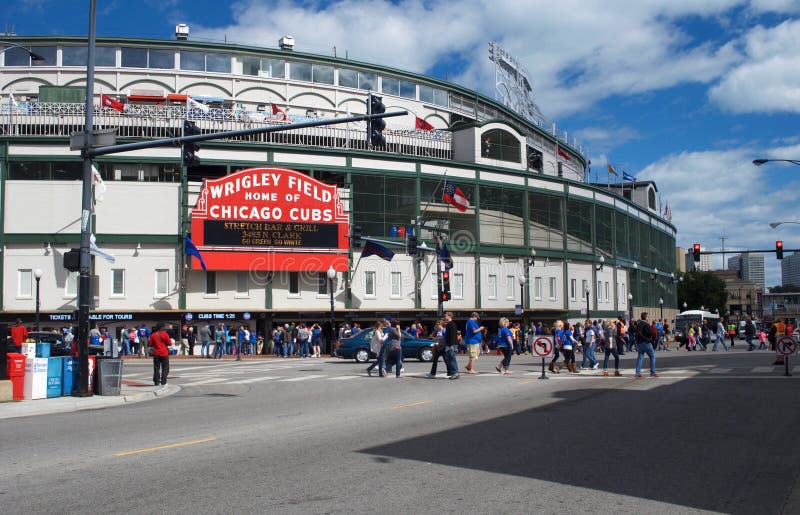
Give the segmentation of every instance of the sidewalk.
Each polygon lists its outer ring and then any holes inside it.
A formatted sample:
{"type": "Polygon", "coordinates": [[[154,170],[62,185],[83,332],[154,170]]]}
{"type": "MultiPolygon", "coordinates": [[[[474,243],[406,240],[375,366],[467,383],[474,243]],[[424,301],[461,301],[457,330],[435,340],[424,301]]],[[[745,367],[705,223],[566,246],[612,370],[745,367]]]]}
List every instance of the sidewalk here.
{"type": "Polygon", "coordinates": [[[154,386],[123,380],[120,396],[104,396],[94,395],[90,397],[75,397],[71,396],[8,402],[0,404],[0,419],[12,418],[104,408],[126,404],[146,401],[173,395],[181,390],[180,385],[168,384],[164,386],[154,386]]]}

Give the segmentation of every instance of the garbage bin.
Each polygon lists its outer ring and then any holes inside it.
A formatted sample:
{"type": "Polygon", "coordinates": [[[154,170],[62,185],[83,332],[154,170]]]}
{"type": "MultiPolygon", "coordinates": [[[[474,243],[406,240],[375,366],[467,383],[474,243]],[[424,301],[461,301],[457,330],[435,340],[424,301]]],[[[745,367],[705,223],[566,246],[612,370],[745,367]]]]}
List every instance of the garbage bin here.
{"type": "Polygon", "coordinates": [[[25,354],[17,353],[7,353],[7,366],[6,370],[8,379],[12,382],[12,396],[13,400],[22,400],[24,397],[25,354]]]}
{"type": "Polygon", "coordinates": [[[63,371],[62,376],[62,396],[71,396],[73,385],[77,383],[77,361],[72,357],[63,357],[62,360],[63,371]]]}
{"type": "Polygon", "coordinates": [[[98,357],[97,361],[96,380],[96,394],[103,396],[120,396],[122,369],[122,359],[118,358],[104,357],[98,357]]]}
{"type": "Polygon", "coordinates": [[[47,384],[47,398],[56,397],[60,397],[62,394],[63,370],[63,357],[48,357],[47,384]]]}

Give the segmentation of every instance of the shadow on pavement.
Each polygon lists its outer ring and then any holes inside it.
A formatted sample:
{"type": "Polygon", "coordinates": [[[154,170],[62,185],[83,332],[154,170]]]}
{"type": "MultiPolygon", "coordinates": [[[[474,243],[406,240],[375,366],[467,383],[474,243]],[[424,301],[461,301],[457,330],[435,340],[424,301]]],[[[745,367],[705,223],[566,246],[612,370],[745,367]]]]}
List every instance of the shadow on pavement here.
{"type": "MultiPolygon", "coordinates": [[[[800,473],[800,454],[794,439],[800,420],[794,383],[781,383],[771,379],[746,381],[691,379],[647,390],[600,389],[556,392],[560,400],[551,405],[361,451],[367,454],[413,460],[525,477],[701,509],[733,513],[779,513],[800,473]]],[[[592,508],[591,499],[583,497],[571,500],[592,508]]]]}

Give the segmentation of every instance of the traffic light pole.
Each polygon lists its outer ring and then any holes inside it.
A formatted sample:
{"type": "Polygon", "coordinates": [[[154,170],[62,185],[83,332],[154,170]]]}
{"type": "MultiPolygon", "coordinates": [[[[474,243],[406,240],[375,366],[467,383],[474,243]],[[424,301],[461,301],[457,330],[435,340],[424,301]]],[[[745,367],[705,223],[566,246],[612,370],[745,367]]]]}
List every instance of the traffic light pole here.
{"type": "Polygon", "coordinates": [[[437,315],[440,320],[444,318],[444,309],[442,295],[443,290],[442,285],[441,255],[441,236],[437,234],[435,237],[436,247],[436,271],[437,291],[437,315]]]}

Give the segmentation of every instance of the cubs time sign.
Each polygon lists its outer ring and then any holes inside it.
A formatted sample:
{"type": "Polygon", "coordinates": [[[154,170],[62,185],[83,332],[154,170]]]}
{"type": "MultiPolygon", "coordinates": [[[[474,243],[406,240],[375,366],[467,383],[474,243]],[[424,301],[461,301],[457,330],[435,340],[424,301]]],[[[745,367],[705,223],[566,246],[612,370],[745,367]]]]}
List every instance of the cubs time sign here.
{"type": "MultiPolygon", "coordinates": [[[[339,272],[347,269],[348,238],[348,218],[335,185],[325,184],[297,171],[279,168],[250,168],[216,179],[206,179],[192,213],[192,240],[200,251],[209,270],[245,270],[326,271],[331,265],[339,272]]],[[[199,261],[192,256],[192,268],[199,268],[199,261]]]]}

